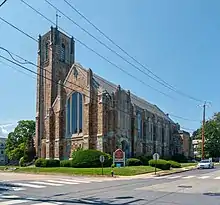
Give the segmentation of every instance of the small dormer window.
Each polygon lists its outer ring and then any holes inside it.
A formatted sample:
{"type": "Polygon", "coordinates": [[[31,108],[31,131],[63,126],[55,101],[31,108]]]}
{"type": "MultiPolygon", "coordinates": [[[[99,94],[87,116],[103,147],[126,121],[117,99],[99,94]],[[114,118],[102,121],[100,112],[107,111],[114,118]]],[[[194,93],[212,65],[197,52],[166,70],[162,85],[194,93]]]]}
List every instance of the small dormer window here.
{"type": "Polygon", "coordinates": [[[63,43],[61,46],[61,61],[64,62],[65,62],[65,45],[63,43]]]}
{"type": "Polygon", "coordinates": [[[47,61],[49,59],[48,52],[49,48],[49,44],[48,41],[45,45],[45,60],[47,61]]]}

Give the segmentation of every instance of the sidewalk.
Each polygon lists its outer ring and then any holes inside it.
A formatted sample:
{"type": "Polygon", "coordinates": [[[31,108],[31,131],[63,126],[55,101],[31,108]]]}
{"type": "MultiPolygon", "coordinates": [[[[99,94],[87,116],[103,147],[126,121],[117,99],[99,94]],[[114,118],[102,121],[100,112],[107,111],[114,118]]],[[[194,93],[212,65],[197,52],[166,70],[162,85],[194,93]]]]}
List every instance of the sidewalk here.
{"type": "Polygon", "coordinates": [[[196,166],[190,166],[188,167],[180,168],[176,168],[169,170],[159,171],[155,174],[157,175],[155,175],[153,171],[153,173],[142,174],[133,176],[116,176],[117,178],[132,179],[147,178],[149,178],[153,176],[161,176],[169,175],[177,173],[180,173],[192,170],[197,169],[196,166]]]}

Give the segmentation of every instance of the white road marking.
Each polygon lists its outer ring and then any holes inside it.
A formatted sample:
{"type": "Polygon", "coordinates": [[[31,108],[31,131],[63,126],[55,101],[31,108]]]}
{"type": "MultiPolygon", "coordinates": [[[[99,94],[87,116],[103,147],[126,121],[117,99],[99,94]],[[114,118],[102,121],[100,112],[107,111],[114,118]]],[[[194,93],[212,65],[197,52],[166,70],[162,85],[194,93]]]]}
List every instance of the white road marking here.
{"type": "Polygon", "coordinates": [[[185,176],[187,177],[183,177],[183,179],[190,179],[196,177],[194,176],[185,176]]]}
{"type": "Polygon", "coordinates": [[[19,204],[29,202],[26,200],[12,200],[8,201],[5,201],[0,203],[2,205],[8,205],[19,204]]]}
{"type": "Polygon", "coordinates": [[[172,176],[167,178],[171,179],[174,179],[182,177],[183,176],[172,176]]]}
{"type": "Polygon", "coordinates": [[[56,186],[64,186],[61,184],[54,183],[39,181],[33,181],[31,182],[30,183],[42,185],[56,186]]]}
{"type": "Polygon", "coordinates": [[[62,180],[57,181],[59,180],[55,181],[57,180],[46,180],[49,182],[61,184],[69,184],[71,185],[76,184],[80,184],[75,182],[74,182],[60,181],[62,180]]]}
{"type": "Polygon", "coordinates": [[[168,177],[166,176],[159,176],[157,177],[153,177],[151,178],[158,179],[163,179],[168,177]]]}
{"type": "Polygon", "coordinates": [[[55,205],[58,204],[56,205],[61,204],[63,203],[51,203],[47,202],[43,202],[41,203],[37,203],[32,205],[55,205]]]}
{"type": "Polygon", "coordinates": [[[24,188],[16,187],[12,187],[13,191],[22,191],[27,189],[24,188]]]}
{"type": "Polygon", "coordinates": [[[209,176],[202,176],[197,178],[201,179],[206,179],[211,177],[209,176]]]}
{"type": "Polygon", "coordinates": [[[215,179],[220,179],[220,177],[216,177],[215,179]]]}
{"type": "Polygon", "coordinates": [[[25,183],[14,183],[14,185],[22,186],[34,188],[45,188],[46,186],[37,185],[25,183]]]}
{"type": "Polygon", "coordinates": [[[13,195],[5,195],[1,196],[1,198],[6,199],[12,199],[19,198],[19,196],[13,195]]]}
{"type": "Polygon", "coordinates": [[[84,181],[80,180],[68,179],[61,179],[62,181],[66,181],[80,183],[91,183],[91,181],[84,181]]]}

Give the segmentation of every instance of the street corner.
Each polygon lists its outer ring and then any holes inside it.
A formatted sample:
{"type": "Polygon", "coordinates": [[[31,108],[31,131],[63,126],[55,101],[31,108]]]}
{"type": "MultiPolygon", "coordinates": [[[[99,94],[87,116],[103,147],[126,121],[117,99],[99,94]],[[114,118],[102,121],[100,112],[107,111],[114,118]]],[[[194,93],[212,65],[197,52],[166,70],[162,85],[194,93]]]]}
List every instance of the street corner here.
{"type": "Polygon", "coordinates": [[[169,175],[180,173],[189,171],[197,169],[197,167],[195,166],[191,166],[193,167],[188,167],[176,169],[164,171],[159,171],[156,175],[156,177],[164,176],[169,175]]]}

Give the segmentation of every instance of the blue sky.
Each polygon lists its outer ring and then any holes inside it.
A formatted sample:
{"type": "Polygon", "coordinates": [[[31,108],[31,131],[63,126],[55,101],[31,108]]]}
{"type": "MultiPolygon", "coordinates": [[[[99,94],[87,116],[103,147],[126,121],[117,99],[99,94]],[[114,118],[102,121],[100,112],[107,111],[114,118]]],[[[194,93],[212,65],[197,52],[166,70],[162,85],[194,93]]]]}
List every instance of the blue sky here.
{"type": "MultiPolygon", "coordinates": [[[[124,0],[116,1],[90,1],[74,0],[74,6],[97,26],[130,54],[143,64],[147,66],[156,74],[183,92],[202,100],[210,100],[212,104],[207,111],[207,118],[220,109],[220,99],[218,82],[220,73],[219,67],[220,45],[220,16],[219,12],[220,4],[218,0],[214,1],[186,0],[182,1],[170,0],[156,0],[128,1],[124,0]]],[[[78,43],[76,43],[76,59],[84,66],[91,69],[103,77],[131,91],[150,102],[159,106],[164,112],[190,119],[198,120],[198,122],[189,121],[173,118],[183,127],[194,129],[199,128],[202,115],[202,110],[199,103],[174,93],[143,74],[98,43],[93,39],[60,14],[59,25],[65,30],[116,64],[124,68],[141,80],[161,91],[171,95],[174,99],[169,98],[145,86],[139,82],[123,73],[78,43]]],[[[33,74],[26,75],[0,63],[1,72],[0,79],[0,123],[9,123],[21,119],[35,119],[36,81],[33,74]]],[[[23,30],[37,39],[39,34],[43,34],[50,29],[51,24],[30,9],[20,1],[8,1],[0,10],[0,16],[23,30]]],[[[0,45],[31,61],[36,63],[37,53],[37,43],[17,31],[1,21],[0,26],[0,45]]],[[[135,63],[107,40],[62,1],[48,0],[87,30],[132,62],[135,63]]],[[[37,1],[25,0],[31,5],[51,19],[55,21],[55,11],[43,0],[37,1]]],[[[9,57],[3,50],[0,54],[9,57]]],[[[31,69],[36,70],[34,66],[27,66],[31,69]]]]}

